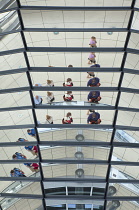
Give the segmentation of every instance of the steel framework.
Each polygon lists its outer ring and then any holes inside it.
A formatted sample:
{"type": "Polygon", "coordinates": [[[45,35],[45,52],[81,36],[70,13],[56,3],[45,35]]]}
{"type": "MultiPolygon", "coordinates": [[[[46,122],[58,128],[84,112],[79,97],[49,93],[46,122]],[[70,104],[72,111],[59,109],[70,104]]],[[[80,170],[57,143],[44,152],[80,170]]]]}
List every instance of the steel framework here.
{"type": "MultiPolygon", "coordinates": [[[[139,50],[127,48],[132,33],[136,33],[139,34],[138,30],[131,29],[131,25],[133,20],[134,12],[139,10],[139,8],[135,7],[136,0],[132,0],[132,3],[130,7],[75,7],[29,6],[21,6],[20,0],[16,0],[17,7],[8,9],[0,10],[1,13],[16,10],[18,15],[20,25],[20,29],[1,33],[0,36],[16,33],[20,33],[24,47],[20,49],[9,50],[0,52],[0,56],[23,53],[26,64],[26,68],[14,69],[0,72],[0,75],[8,75],[21,73],[25,73],[27,77],[29,85],[28,87],[15,88],[0,90],[0,94],[28,91],[31,101],[31,106],[23,106],[8,108],[0,108],[0,112],[19,110],[32,110],[33,120],[34,118],[34,124],[9,126],[0,126],[0,130],[5,130],[26,128],[33,127],[35,128],[37,137],[37,143],[39,154],[39,160],[25,160],[28,162],[35,162],[39,163],[40,169],[40,178],[27,177],[25,178],[16,178],[0,177],[0,181],[16,181],[14,180],[38,182],[41,184],[42,195],[38,195],[5,193],[0,193],[1,197],[36,199],[41,199],[42,201],[43,208],[46,209],[47,199],[71,199],[78,200],[82,199],[82,196],[46,196],[44,189],[43,182],[63,182],[67,181],[74,182],[81,182],[106,183],[105,196],[96,196],[92,197],[88,196],[84,196],[84,200],[99,200],[104,201],[104,210],[107,208],[107,201],[113,200],[130,201],[139,200],[139,197],[130,197],[126,196],[120,197],[117,196],[113,197],[108,196],[109,183],[139,183],[139,180],[133,180],[111,179],[110,176],[111,166],[114,165],[139,166],[139,162],[112,161],[113,149],[114,147],[123,148],[121,147],[134,148],[139,148],[139,143],[128,143],[114,142],[114,139],[116,130],[126,130],[139,131],[139,127],[121,126],[116,124],[119,110],[124,111],[139,112],[138,108],[119,107],[119,103],[122,92],[139,94],[139,89],[126,88],[122,87],[123,78],[125,73],[134,74],[139,74],[138,70],[124,68],[128,53],[139,54],[139,50]],[[29,61],[27,52],[91,52],[92,48],[79,48],[75,47],[70,48],[54,47],[56,48],[48,47],[28,47],[24,33],[27,32],[55,32],[53,31],[62,32],[109,32],[107,31],[116,32],[127,32],[125,44],[123,48],[96,48],[95,52],[116,52],[123,53],[122,63],[120,68],[94,68],[94,72],[115,72],[120,73],[120,79],[117,87],[99,87],[100,91],[116,92],[117,96],[115,106],[107,106],[103,107],[98,105],[97,110],[113,110],[115,113],[112,125],[86,125],[82,124],[66,125],[61,125],[57,124],[51,125],[46,125],[38,124],[37,120],[36,109],[88,109],[88,106],[56,106],[56,107],[47,105],[39,106],[35,106],[33,98],[33,91],[63,91],[70,90],[70,87],[33,87],[30,72],[50,72],[48,71],[56,72],[81,72],[92,71],[91,69],[85,68],[78,68],[74,67],[71,69],[64,67],[31,67],[29,61]],[[55,28],[25,28],[23,21],[21,11],[24,10],[55,10],[96,11],[131,11],[127,28],[55,28]],[[58,141],[41,141],[38,132],[38,128],[75,128],[108,129],[112,129],[111,142],[92,142],[88,141],[84,142],[58,141]],[[39,145],[40,146],[78,146],[95,146],[108,147],[110,150],[108,160],[69,160],[65,159],[61,160],[56,160],[42,159],[39,145]],[[56,163],[63,164],[95,164],[106,165],[108,166],[106,178],[104,179],[95,179],[57,178],[45,178],[43,174],[42,163],[47,163],[52,164],[56,163]]],[[[11,147],[15,146],[36,145],[35,140],[34,142],[18,143],[19,142],[11,143],[1,142],[0,147],[11,147]]],[[[21,160],[0,160],[0,164],[24,163],[25,161],[21,160]]],[[[86,87],[72,87],[72,90],[79,91],[90,91],[90,88],[86,87]]],[[[98,90],[97,87],[92,90],[98,90]]],[[[95,109],[95,106],[91,107],[95,109]]]]}

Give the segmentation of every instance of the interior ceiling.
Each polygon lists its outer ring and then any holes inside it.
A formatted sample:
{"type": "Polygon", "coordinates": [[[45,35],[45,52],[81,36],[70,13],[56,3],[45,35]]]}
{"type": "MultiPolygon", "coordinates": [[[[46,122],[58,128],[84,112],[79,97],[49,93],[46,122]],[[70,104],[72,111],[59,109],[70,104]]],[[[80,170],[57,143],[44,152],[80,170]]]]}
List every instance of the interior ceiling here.
{"type": "MultiPolygon", "coordinates": [[[[48,79],[54,80],[54,86],[62,89],[53,91],[56,102],[62,102],[65,92],[62,87],[67,78],[72,78],[75,87],[86,87],[88,80],[86,72],[55,72],[51,70],[43,72],[39,72],[39,68],[51,66],[58,67],[67,67],[70,63],[74,67],[89,68],[88,61],[88,56],[89,52],[85,51],[75,52],[74,51],[68,52],[64,51],[58,52],[55,51],[55,47],[62,48],[89,48],[89,41],[91,36],[95,36],[97,40],[97,49],[102,48],[123,48],[127,39],[128,31],[122,32],[116,31],[111,34],[107,32],[59,32],[57,35],[52,32],[31,32],[27,30],[23,32],[28,48],[35,47],[33,48],[44,47],[53,48],[54,51],[49,52],[34,52],[29,51],[26,53],[30,67],[38,67],[38,71],[29,73],[33,85],[40,83],[44,88],[48,79]]],[[[135,91],[121,92],[118,106],[122,107],[118,112],[116,123],[114,123],[116,109],[114,107],[112,110],[100,109],[99,105],[104,105],[115,106],[119,92],[115,91],[103,90],[103,87],[113,88],[117,87],[121,78],[121,73],[114,70],[113,72],[95,72],[95,76],[99,77],[101,82],[101,95],[102,99],[95,110],[100,113],[102,122],[101,125],[111,125],[111,130],[79,129],[64,129],[60,131],[55,131],[46,132],[48,129],[38,128],[40,141],[70,141],[77,142],[74,137],[82,131],[86,142],[99,142],[110,143],[113,135],[112,125],[117,126],[129,126],[128,129],[123,129],[130,139],[138,144],[139,138],[139,131],[130,130],[130,126],[133,128],[138,126],[139,120],[139,114],[138,110],[131,110],[138,107],[139,98],[138,93],[138,74],[132,73],[124,73],[121,88],[133,88],[135,91]],[[132,108],[125,111],[122,108],[132,108]]],[[[24,125],[34,124],[34,116],[31,109],[32,103],[29,91],[21,91],[21,87],[29,87],[29,81],[26,72],[22,72],[22,68],[26,68],[26,60],[22,52],[0,56],[1,69],[2,73],[0,77],[0,108],[7,108],[7,111],[0,109],[0,126],[17,126],[21,125],[21,129],[0,129],[0,142],[16,142],[20,136],[31,141],[36,141],[36,139],[28,136],[24,125]],[[7,74],[2,72],[15,69],[19,70],[13,74],[7,74]],[[13,111],[9,109],[11,107],[15,107],[19,108],[22,106],[30,107],[13,111]],[[16,87],[18,91],[8,91],[16,87]]],[[[41,10],[29,10],[21,9],[21,14],[25,28],[65,28],[69,29],[72,28],[126,28],[130,17],[130,11],[87,11],[41,10]]],[[[75,160],[75,153],[80,150],[83,152],[85,160],[103,160],[108,162],[112,148],[101,146],[97,147],[80,146],[80,142],[78,146],[55,146],[46,148],[40,152],[43,159],[62,160],[75,160]]],[[[42,168],[45,178],[66,177],[75,177],[75,172],[80,166],[84,169],[85,177],[98,177],[105,178],[109,170],[109,164],[105,165],[101,164],[60,164],[42,164],[42,168]]],[[[114,1],[104,0],[57,0],[59,1],[49,0],[31,1],[20,0],[22,6],[81,6],[85,7],[92,6],[96,6],[100,7],[107,6],[131,6],[132,0],[118,0],[114,1]]],[[[71,109],[49,109],[44,107],[44,109],[35,109],[36,117],[40,125],[45,125],[45,118],[46,114],[53,116],[54,124],[61,124],[63,118],[67,112],[71,112],[74,120],[74,124],[86,124],[87,116],[87,110],[83,109],[71,109]]],[[[96,62],[100,64],[102,68],[120,68],[125,56],[124,50],[113,52],[104,52],[97,50],[96,55],[96,62]]],[[[139,162],[139,153],[138,148],[116,147],[114,146],[111,158],[115,161],[139,162]]],[[[22,37],[20,32],[4,35],[0,42],[0,47],[1,51],[6,51],[24,48],[22,37]]],[[[0,147],[1,155],[1,160],[11,160],[12,155],[17,151],[23,153],[29,159],[35,158],[21,146],[11,147],[0,147]]],[[[132,177],[134,179],[139,180],[138,165],[130,166],[126,165],[112,165],[111,172],[113,168],[132,177]]],[[[139,68],[139,62],[138,51],[133,53],[129,51],[124,64],[124,68],[138,70],[139,68]]],[[[28,168],[22,164],[12,163],[9,169],[9,164],[1,164],[1,176],[9,177],[9,171],[15,167],[21,168],[29,177],[32,173],[28,168]]],[[[117,190],[116,196],[138,196],[138,192],[129,187],[114,183],[117,190]]],[[[137,50],[139,49],[139,34],[132,32],[127,47],[137,50]]],[[[74,101],[87,101],[88,91],[77,91],[73,91],[74,101]]],[[[128,207],[135,210],[139,208],[137,203],[132,202],[120,201],[121,205],[118,209],[123,210],[128,207]]],[[[42,96],[43,100],[43,104],[47,104],[46,95],[47,89],[41,91],[36,89],[32,91],[33,96],[38,95],[42,96]]],[[[132,29],[139,30],[139,19],[138,12],[135,11],[132,24],[132,29]]],[[[11,181],[3,181],[0,186],[1,192],[13,182],[11,181]]],[[[47,205],[59,204],[65,201],[54,200],[56,201],[46,200],[47,205]]],[[[18,18],[17,12],[12,20],[7,21],[9,25],[18,18]]],[[[26,203],[27,209],[34,209],[38,207],[36,203],[34,207],[26,203]]],[[[13,205],[9,210],[18,209],[18,202],[13,205]]],[[[2,32],[6,31],[7,25],[2,26],[2,32]]],[[[118,142],[116,134],[112,142],[118,142]]],[[[40,188],[37,189],[35,194],[40,194],[40,188]]],[[[32,185],[28,189],[29,194],[32,190],[32,185]]],[[[23,198],[20,205],[23,205],[23,198]]],[[[73,204],[72,200],[68,203],[73,204]]],[[[138,0],[135,5],[138,6],[138,0]]],[[[126,142],[131,143],[131,141],[126,142]]]]}

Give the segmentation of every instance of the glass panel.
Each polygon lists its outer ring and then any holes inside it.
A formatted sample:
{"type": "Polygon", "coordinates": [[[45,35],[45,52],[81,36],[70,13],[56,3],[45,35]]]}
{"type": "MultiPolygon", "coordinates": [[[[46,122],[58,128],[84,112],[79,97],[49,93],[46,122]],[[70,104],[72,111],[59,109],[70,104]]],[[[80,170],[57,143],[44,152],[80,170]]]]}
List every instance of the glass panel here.
{"type": "Polygon", "coordinates": [[[4,94],[0,94],[0,106],[1,108],[12,107],[25,106],[29,106],[33,105],[31,103],[29,92],[18,92],[14,93],[10,93],[4,94]]]}
{"type": "MultiPolygon", "coordinates": [[[[6,142],[4,143],[9,142],[14,142],[18,141],[19,138],[24,139],[30,141],[34,141],[35,143],[36,139],[37,138],[34,138],[29,135],[28,136],[27,129],[23,128],[20,129],[14,129],[0,130],[0,142],[2,143],[6,142]]],[[[22,142],[20,139],[19,143],[20,145],[20,141],[22,142]]]]}
{"type": "Polygon", "coordinates": [[[138,172],[139,168],[138,166],[134,166],[120,165],[114,165],[113,167],[112,165],[111,172],[110,178],[111,177],[113,179],[128,179],[126,180],[130,179],[128,180],[138,179],[138,172]]]}
{"type": "Polygon", "coordinates": [[[119,111],[118,113],[117,124],[120,125],[135,126],[135,128],[138,124],[139,118],[139,113],[137,112],[131,112],[123,111],[119,111]]]}
{"type": "Polygon", "coordinates": [[[139,0],[136,0],[135,7],[139,7],[139,0]]]}
{"type": "Polygon", "coordinates": [[[93,24],[93,28],[119,28],[123,28],[127,27],[128,19],[129,21],[130,11],[92,11],[76,11],[52,10],[47,11],[42,10],[42,14],[37,10],[22,10],[23,22],[24,20],[25,27],[42,28],[58,28],[56,27],[63,28],[92,28],[92,22],[93,24]]]}
{"type": "Polygon", "coordinates": [[[31,210],[38,208],[39,209],[40,207],[40,210],[43,210],[41,209],[42,205],[42,201],[39,199],[29,199],[13,198],[2,198],[1,202],[1,206],[3,210],[13,210],[21,208],[20,209],[23,207],[26,209],[31,210]]]}
{"type": "Polygon", "coordinates": [[[25,36],[27,41],[27,45],[30,47],[92,47],[94,49],[95,46],[100,47],[124,47],[124,43],[126,38],[127,33],[111,32],[106,32],[59,32],[25,32],[25,36]]]}
{"type": "Polygon", "coordinates": [[[1,51],[5,51],[14,49],[23,48],[23,45],[20,33],[12,33],[14,34],[9,34],[2,37],[1,38],[0,42],[1,44],[1,51]]]}
{"type": "MultiPolygon", "coordinates": [[[[131,34],[128,46],[129,48],[138,49],[139,49],[139,34],[135,33],[131,33],[131,34]]],[[[129,61],[130,61],[130,60],[129,59],[129,61]]]]}
{"type": "Polygon", "coordinates": [[[46,178],[58,177],[65,178],[67,177],[76,178],[74,177],[79,178],[96,178],[96,175],[98,179],[106,176],[107,169],[107,165],[103,165],[85,164],[52,164],[42,163],[44,176],[46,178]]]}
{"type": "MultiPolygon", "coordinates": [[[[51,106],[57,106],[57,107],[62,105],[67,106],[67,105],[78,106],[88,106],[88,109],[92,109],[91,107],[92,105],[96,107],[97,110],[97,106],[104,106],[115,105],[116,98],[117,94],[117,92],[107,92],[93,91],[87,92],[89,91],[73,91],[69,93],[71,94],[67,94],[67,90],[66,92],[62,91],[52,91],[54,92],[48,91],[34,91],[34,101],[38,108],[38,106],[49,105],[51,109],[51,106]],[[52,97],[50,96],[54,96],[54,100],[52,102],[52,97]],[[73,98],[68,97],[72,94],[73,98]],[[95,98],[93,95],[92,97],[92,93],[94,95],[95,93],[95,98]],[[100,96],[96,96],[100,94],[100,96]],[[68,100],[70,101],[67,101],[68,100]]],[[[86,86],[86,82],[82,82],[85,84],[82,86],[80,87],[86,86]]],[[[80,82],[78,82],[73,83],[76,84],[80,82]]],[[[87,111],[85,111],[86,113],[87,115],[87,111]]],[[[91,87],[90,88],[91,90],[91,87]]]]}
{"type": "Polygon", "coordinates": [[[0,77],[0,89],[5,89],[16,88],[29,86],[27,78],[26,73],[17,73],[19,74],[4,75],[0,77]]]}
{"type": "MultiPolygon", "coordinates": [[[[65,82],[65,85],[70,85],[71,82],[67,82],[68,79],[71,79],[73,84],[73,86],[84,87],[82,86],[87,86],[87,83],[93,79],[93,75],[98,78],[100,79],[100,86],[108,87],[114,87],[118,85],[119,77],[120,77],[120,73],[113,73],[99,72],[95,72],[92,67],[92,72],[88,72],[88,74],[86,72],[47,72],[31,73],[33,82],[35,87],[37,83],[38,84],[42,86],[47,86],[49,87],[53,85],[56,86],[63,86],[65,82]],[[88,76],[89,73],[91,76],[90,75],[88,76]],[[73,78],[75,79],[72,79],[73,78]]],[[[89,68],[88,68],[89,70],[91,69],[89,68]]]]}
{"type": "Polygon", "coordinates": [[[14,111],[4,112],[0,112],[0,124],[1,126],[14,125],[20,125],[29,124],[33,124],[33,122],[32,111],[30,110],[21,110],[19,111],[14,111]]]}
{"type": "Polygon", "coordinates": [[[17,11],[13,10],[13,11],[2,13],[0,15],[0,31],[1,33],[6,32],[13,30],[16,30],[20,28],[19,20],[18,16],[17,11]]]}
{"type": "Polygon", "coordinates": [[[117,0],[113,1],[107,0],[102,0],[96,1],[98,0],[93,0],[93,3],[92,0],[75,0],[77,1],[71,0],[59,0],[55,2],[54,0],[42,0],[38,2],[39,1],[35,1],[29,0],[27,2],[23,0],[20,0],[22,5],[26,5],[33,6],[31,5],[38,6],[102,6],[100,7],[107,6],[130,6],[132,1],[133,0],[117,0]]]}
{"type": "Polygon", "coordinates": [[[138,161],[139,153],[139,149],[133,148],[126,148],[114,147],[113,156],[113,160],[116,161],[129,161],[138,162],[139,160],[138,161]]]}
{"type": "Polygon", "coordinates": [[[126,93],[125,92],[121,93],[121,94],[119,106],[121,106],[133,108],[138,108],[139,95],[138,94],[130,93],[126,93]]]}
{"type": "Polygon", "coordinates": [[[3,10],[12,8],[17,7],[17,5],[16,0],[1,0],[0,3],[0,9],[3,10]]]}
{"type": "Polygon", "coordinates": [[[15,69],[19,69],[19,73],[20,72],[20,68],[22,68],[26,67],[25,61],[24,57],[22,53],[19,53],[15,54],[8,55],[2,56],[0,56],[0,60],[1,66],[0,71],[9,70],[15,69]]]}
{"type": "Polygon", "coordinates": [[[108,194],[111,196],[123,196],[121,197],[126,196],[138,196],[139,194],[139,184],[137,184],[131,183],[131,184],[127,182],[128,183],[115,183],[111,185],[109,185],[109,188],[110,190],[108,194]]]}
{"type": "MultiPolygon", "coordinates": [[[[95,210],[99,210],[97,209],[102,210],[103,208],[104,203],[101,199],[100,201],[96,200],[92,200],[87,201],[83,200],[82,202],[82,200],[78,201],[74,200],[70,199],[72,200],[67,200],[61,199],[63,200],[54,199],[56,200],[46,199],[47,205],[47,209],[52,210],[58,209],[61,210],[61,209],[66,210],[66,209],[70,210],[74,209],[78,210],[76,209],[93,210],[91,209],[95,210]],[[65,207],[67,206],[68,208],[65,207]]],[[[89,198],[91,199],[91,197],[89,198]]]]}
{"type": "MultiPolygon", "coordinates": [[[[35,168],[37,170],[33,170],[33,169],[35,166],[35,164],[31,165],[30,166],[30,167],[26,165],[23,164],[25,163],[16,164],[18,163],[15,163],[11,164],[0,164],[1,168],[1,177],[19,177],[19,175],[23,177],[25,177],[22,175],[25,175],[27,177],[38,177],[40,176],[39,167],[38,170],[35,168]]],[[[16,152],[15,148],[11,147],[9,151],[3,149],[3,152],[1,149],[1,154],[3,155],[3,159],[8,159],[12,160],[12,155],[16,152]],[[9,153],[11,154],[8,154],[9,153]]],[[[9,183],[7,182],[2,182],[1,185],[1,190],[3,190],[9,186],[9,183]]],[[[5,192],[7,192],[6,190],[5,192]]],[[[29,158],[29,155],[28,156],[29,158]]],[[[36,166],[37,168],[37,165],[36,166]]]]}
{"type": "MultiPolygon", "coordinates": [[[[77,124],[101,124],[112,124],[114,113],[114,111],[108,110],[110,111],[104,110],[95,110],[94,115],[92,112],[88,115],[86,115],[87,110],[55,110],[52,109],[48,110],[38,110],[37,108],[36,112],[37,118],[40,123],[45,124],[72,124],[70,123],[77,124]],[[47,115],[49,116],[46,116],[47,115]]],[[[47,126],[46,127],[47,129],[47,126]]]]}
{"type": "Polygon", "coordinates": [[[123,142],[128,143],[139,143],[139,131],[135,131],[123,130],[116,130],[115,139],[115,141],[123,142]]]}
{"type": "Polygon", "coordinates": [[[103,160],[107,160],[108,158],[109,152],[109,148],[98,147],[94,147],[88,146],[90,147],[85,147],[79,146],[75,147],[69,146],[71,147],[57,146],[53,146],[55,147],[50,146],[44,147],[46,146],[41,146],[41,150],[42,158],[45,159],[61,159],[78,160],[88,159],[103,160]]]}
{"type": "MultiPolygon", "coordinates": [[[[129,53],[128,52],[127,57],[125,65],[125,68],[133,69],[138,70],[139,68],[138,58],[138,54],[133,54],[129,53]]],[[[133,82],[131,80],[135,77],[139,76],[138,75],[130,74],[125,74],[124,77],[127,81],[125,82],[124,80],[125,85],[124,83],[125,86],[127,82],[133,82]]]]}
{"type": "Polygon", "coordinates": [[[139,21],[139,14],[137,10],[136,12],[135,10],[134,15],[131,28],[137,30],[139,30],[138,19],[139,21]]]}
{"type": "Polygon", "coordinates": [[[139,207],[138,201],[132,201],[134,200],[130,201],[124,201],[118,200],[115,200],[108,202],[107,208],[110,208],[108,209],[115,207],[120,208],[120,210],[126,210],[124,209],[133,210],[133,209],[137,210],[139,207]]]}
{"type": "Polygon", "coordinates": [[[90,142],[97,141],[107,141],[109,142],[111,138],[111,130],[100,130],[86,129],[80,128],[82,129],[50,129],[52,128],[48,129],[38,128],[38,130],[39,136],[41,141],[70,141],[68,140],[77,141],[92,141],[90,142]],[[82,134],[83,136],[80,135],[82,134]]]}
{"type": "MultiPolygon", "coordinates": [[[[44,67],[48,66],[65,67],[71,65],[74,67],[89,67],[93,65],[93,62],[92,64],[88,64],[88,58],[90,54],[90,53],[68,52],[30,52],[32,53],[27,53],[29,58],[30,64],[33,67],[44,67]]],[[[95,58],[97,64],[101,64],[101,67],[120,67],[121,65],[122,60],[123,56],[123,53],[95,53],[96,57],[95,58]]]]}

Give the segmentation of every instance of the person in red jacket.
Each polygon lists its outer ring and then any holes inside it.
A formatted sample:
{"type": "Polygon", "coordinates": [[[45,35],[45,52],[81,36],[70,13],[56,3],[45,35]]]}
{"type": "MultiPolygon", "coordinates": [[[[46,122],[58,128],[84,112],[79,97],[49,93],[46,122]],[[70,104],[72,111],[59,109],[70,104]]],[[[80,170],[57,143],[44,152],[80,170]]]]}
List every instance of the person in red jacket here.
{"type": "Polygon", "coordinates": [[[73,86],[73,83],[71,78],[67,78],[66,82],[62,84],[64,85],[62,86],[67,86],[68,87],[69,86],[73,86]]]}
{"type": "Polygon", "coordinates": [[[67,91],[67,92],[63,97],[64,101],[72,101],[72,100],[74,97],[72,93],[72,91],[67,91]]]}
{"type": "Polygon", "coordinates": [[[71,124],[73,122],[72,115],[69,111],[64,118],[62,120],[62,124],[71,124]]]}

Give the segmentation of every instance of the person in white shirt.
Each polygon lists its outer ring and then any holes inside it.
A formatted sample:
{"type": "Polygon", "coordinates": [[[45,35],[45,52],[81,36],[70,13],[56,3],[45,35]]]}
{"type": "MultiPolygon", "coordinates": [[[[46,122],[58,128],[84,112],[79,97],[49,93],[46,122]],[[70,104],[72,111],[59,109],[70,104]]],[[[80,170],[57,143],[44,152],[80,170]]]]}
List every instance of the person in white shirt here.
{"type": "Polygon", "coordinates": [[[67,78],[67,80],[64,84],[63,82],[63,86],[68,86],[66,87],[70,86],[73,86],[73,83],[71,78],[67,78]]]}
{"type": "Polygon", "coordinates": [[[43,86],[39,83],[37,83],[33,86],[39,87],[43,86]]]}
{"type": "Polygon", "coordinates": [[[47,96],[46,97],[47,103],[51,103],[55,100],[54,95],[52,92],[47,92],[47,96]]]}
{"type": "Polygon", "coordinates": [[[49,87],[53,87],[54,85],[53,80],[47,80],[47,84],[45,84],[49,87]]]}
{"type": "Polygon", "coordinates": [[[35,105],[39,105],[42,104],[43,99],[42,98],[42,97],[38,95],[37,94],[34,98],[35,105]]]}
{"type": "Polygon", "coordinates": [[[46,115],[46,119],[45,124],[53,124],[53,120],[52,116],[46,115]]]}

